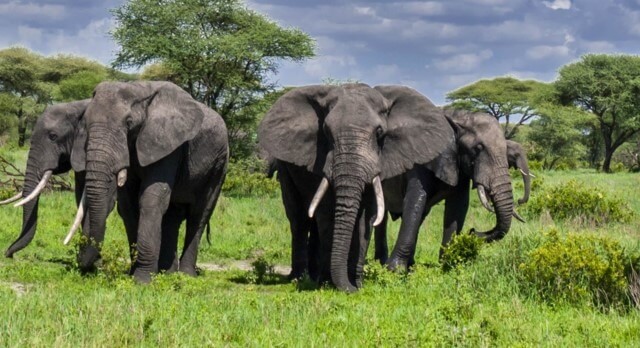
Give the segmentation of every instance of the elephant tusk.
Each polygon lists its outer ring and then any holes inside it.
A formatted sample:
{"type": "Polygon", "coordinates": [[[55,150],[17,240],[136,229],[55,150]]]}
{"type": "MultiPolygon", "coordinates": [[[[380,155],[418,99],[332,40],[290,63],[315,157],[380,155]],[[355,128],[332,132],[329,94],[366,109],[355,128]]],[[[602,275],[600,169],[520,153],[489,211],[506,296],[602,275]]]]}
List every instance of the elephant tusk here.
{"type": "Polygon", "coordinates": [[[76,216],[72,225],[68,233],[63,242],[64,245],[68,245],[68,244],[81,224],[83,219],[85,210],[85,206],[86,190],[84,190],[80,200],[76,216]]]}
{"type": "Polygon", "coordinates": [[[38,196],[45,187],[48,181],[52,174],[52,170],[47,170],[36,187],[33,192],[30,193],[27,197],[15,204],[14,203],[14,207],[19,207],[29,202],[38,196]]]}
{"type": "Polygon", "coordinates": [[[383,220],[385,215],[385,209],[384,196],[380,178],[381,177],[377,176],[373,179],[372,183],[374,190],[376,199],[377,211],[375,220],[373,223],[374,227],[378,226],[383,220]]]}
{"type": "Polygon", "coordinates": [[[526,223],[526,219],[525,221],[515,210],[514,208],[512,215],[514,216],[512,217],[514,217],[519,221],[523,223],[526,223]]]}
{"type": "Polygon", "coordinates": [[[119,171],[117,177],[117,186],[120,187],[124,186],[125,182],[126,184],[127,176],[127,170],[126,168],[119,171]]]}
{"type": "Polygon", "coordinates": [[[329,187],[329,182],[327,178],[325,177],[324,176],[311,202],[310,206],[308,210],[308,215],[311,219],[313,217],[316,209],[329,187]]]}
{"type": "Polygon", "coordinates": [[[0,205],[3,205],[11,203],[22,198],[22,192],[19,193],[12,197],[2,201],[0,201],[0,205]]]}
{"type": "Polygon", "coordinates": [[[528,176],[532,176],[530,177],[534,178],[537,177],[530,172],[528,173],[525,172],[521,169],[518,170],[523,174],[521,175],[528,176]]]}
{"type": "Polygon", "coordinates": [[[489,211],[493,213],[495,213],[495,211],[488,202],[486,194],[485,189],[482,185],[478,185],[477,188],[478,195],[481,202],[484,207],[489,211]]]}

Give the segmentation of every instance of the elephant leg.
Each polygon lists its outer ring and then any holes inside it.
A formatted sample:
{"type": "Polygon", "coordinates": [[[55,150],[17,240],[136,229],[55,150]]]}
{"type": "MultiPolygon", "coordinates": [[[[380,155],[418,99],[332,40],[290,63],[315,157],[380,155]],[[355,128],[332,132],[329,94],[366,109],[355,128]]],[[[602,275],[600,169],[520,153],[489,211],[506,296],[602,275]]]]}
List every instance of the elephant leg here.
{"type": "Polygon", "coordinates": [[[311,229],[312,221],[307,215],[302,198],[297,190],[289,172],[287,167],[283,167],[279,172],[278,178],[281,186],[282,199],[287,217],[289,221],[290,227],[292,244],[291,249],[291,271],[288,277],[290,279],[296,279],[302,277],[310,261],[308,253],[310,247],[309,240],[309,233],[311,229]]]}
{"type": "Polygon", "coordinates": [[[224,179],[226,169],[222,167],[216,170],[207,186],[212,188],[201,200],[207,203],[199,206],[196,199],[196,204],[192,205],[188,214],[184,246],[179,265],[179,271],[193,276],[197,275],[196,265],[199,246],[204,230],[208,224],[219,198],[224,179]]]}
{"type": "Polygon", "coordinates": [[[133,274],[133,265],[135,262],[135,257],[137,239],[139,215],[139,206],[138,202],[139,188],[139,184],[134,177],[130,177],[124,186],[118,189],[117,196],[118,205],[117,206],[118,213],[123,221],[127,236],[132,267],[130,273],[133,274]]]}
{"type": "Polygon", "coordinates": [[[380,225],[374,227],[374,243],[375,248],[374,259],[379,261],[383,265],[387,263],[388,255],[387,229],[388,213],[385,211],[385,215],[380,225]]]}
{"type": "Polygon", "coordinates": [[[318,279],[320,272],[320,250],[321,244],[318,230],[317,221],[311,221],[310,224],[311,226],[310,231],[307,251],[308,259],[308,274],[311,279],[318,279]]]}
{"type": "Polygon", "coordinates": [[[164,215],[162,221],[162,235],[160,253],[158,267],[159,271],[165,271],[168,273],[172,273],[178,270],[179,263],[178,262],[177,253],[179,229],[186,216],[186,209],[182,206],[175,204],[170,204],[168,210],[164,215]]]}
{"type": "Polygon", "coordinates": [[[455,188],[454,194],[445,200],[445,205],[443,231],[443,236],[439,255],[440,259],[445,248],[451,240],[454,233],[459,234],[463,227],[469,205],[469,180],[463,180],[461,177],[459,184],[455,188]]]}
{"type": "Polygon", "coordinates": [[[407,271],[409,266],[413,263],[419,229],[426,216],[427,210],[427,188],[428,174],[424,168],[417,167],[408,172],[408,179],[406,191],[403,203],[402,218],[400,229],[397,240],[391,255],[387,263],[387,267],[391,270],[396,271],[407,271]]]}

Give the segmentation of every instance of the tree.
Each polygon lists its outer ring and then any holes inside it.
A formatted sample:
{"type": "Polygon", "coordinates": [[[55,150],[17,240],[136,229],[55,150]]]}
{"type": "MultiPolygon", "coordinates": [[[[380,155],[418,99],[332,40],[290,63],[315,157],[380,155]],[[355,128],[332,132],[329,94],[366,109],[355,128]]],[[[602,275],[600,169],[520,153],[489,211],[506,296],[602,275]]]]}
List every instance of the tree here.
{"type": "Polygon", "coordinates": [[[559,77],[555,83],[555,87],[565,103],[575,105],[593,114],[597,119],[597,129],[602,137],[604,148],[604,158],[602,169],[606,172],[611,172],[611,160],[616,150],[640,131],[640,56],[622,55],[589,54],[582,57],[580,61],[563,66],[559,72],[559,77]]]}
{"type": "MultiPolygon", "coordinates": [[[[216,110],[224,119],[229,127],[242,129],[238,134],[255,132],[252,126],[257,115],[252,115],[248,120],[242,110],[259,102],[262,96],[275,90],[275,84],[268,78],[277,71],[279,61],[286,60],[297,62],[314,56],[314,42],[309,36],[297,29],[283,28],[265,17],[244,7],[239,0],[131,0],[112,11],[117,24],[112,34],[113,39],[121,46],[114,63],[115,67],[140,67],[150,63],[161,63],[146,69],[142,76],[166,77],[186,90],[196,99],[216,110]]],[[[230,140],[232,147],[237,138],[232,134],[230,140]]]]}
{"type": "Polygon", "coordinates": [[[474,111],[485,112],[492,115],[500,122],[504,121],[505,138],[512,139],[521,125],[540,115],[535,107],[540,97],[550,93],[552,85],[532,80],[519,80],[512,77],[499,77],[491,80],[481,80],[453,91],[447,94],[447,100],[451,102],[450,107],[460,108],[474,111]],[[512,124],[516,116],[521,117],[512,124]]]}
{"type": "Polygon", "coordinates": [[[544,169],[554,169],[559,162],[575,162],[586,155],[586,148],[582,141],[589,129],[589,125],[593,122],[593,116],[574,106],[564,106],[552,103],[545,103],[538,106],[539,117],[531,122],[528,132],[527,137],[533,144],[533,151],[530,151],[529,155],[543,162],[544,169]]]}
{"type": "Polygon", "coordinates": [[[50,100],[51,86],[42,81],[44,58],[40,55],[34,53],[25,48],[19,47],[13,47],[0,51],[0,93],[4,94],[3,99],[5,100],[3,113],[12,115],[17,119],[18,129],[18,144],[20,147],[24,146],[26,138],[26,132],[28,123],[33,121],[50,100]]]}

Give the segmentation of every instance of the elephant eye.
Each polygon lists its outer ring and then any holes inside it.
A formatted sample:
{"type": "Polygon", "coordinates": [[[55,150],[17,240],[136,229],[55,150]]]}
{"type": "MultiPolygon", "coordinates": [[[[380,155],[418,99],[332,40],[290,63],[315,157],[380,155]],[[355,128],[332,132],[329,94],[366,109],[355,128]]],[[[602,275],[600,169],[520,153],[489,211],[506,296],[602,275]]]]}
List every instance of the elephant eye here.
{"type": "Polygon", "coordinates": [[[126,123],[127,129],[131,129],[133,125],[133,120],[131,116],[128,116],[126,120],[126,123]]]}
{"type": "Polygon", "coordinates": [[[478,153],[484,150],[484,145],[482,144],[477,144],[475,147],[476,153],[478,153]]]}
{"type": "Polygon", "coordinates": [[[49,133],[48,137],[50,141],[56,141],[58,138],[58,136],[54,133],[49,133]]]}
{"type": "Polygon", "coordinates": [[[384,136],[384,131],[381,126],[378,126],[376,129],[376,136],[378,140],[381,140],[384,136]]]}

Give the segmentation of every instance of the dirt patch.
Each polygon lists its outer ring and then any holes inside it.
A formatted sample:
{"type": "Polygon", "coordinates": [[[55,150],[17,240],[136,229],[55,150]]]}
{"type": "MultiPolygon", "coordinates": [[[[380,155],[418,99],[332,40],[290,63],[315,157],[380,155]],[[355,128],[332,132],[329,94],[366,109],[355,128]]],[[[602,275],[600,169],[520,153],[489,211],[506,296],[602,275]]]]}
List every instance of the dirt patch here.
{"type": "MultiPolygon", "coordinates": [[[[198,267],[208,271],[224,271],[235,270],[250,271],[254,268],[251,264],[252,261],[246,260],[236,260],[238,261],[233,261],[227,264],[205,263],[199,263],[198,267]]],[[[274,265],[274,273],[282,275],[288,275],[292,269],[289,266],[281,265],[274,265]]]]}
{"type": "Polygon", "coordinates": [[[27,286],[24,284],[13,282],[0,282],[0,286],[5,286],[9,288],[15,292],[18,297],[20,297],[27,293],[27,286]]]}

